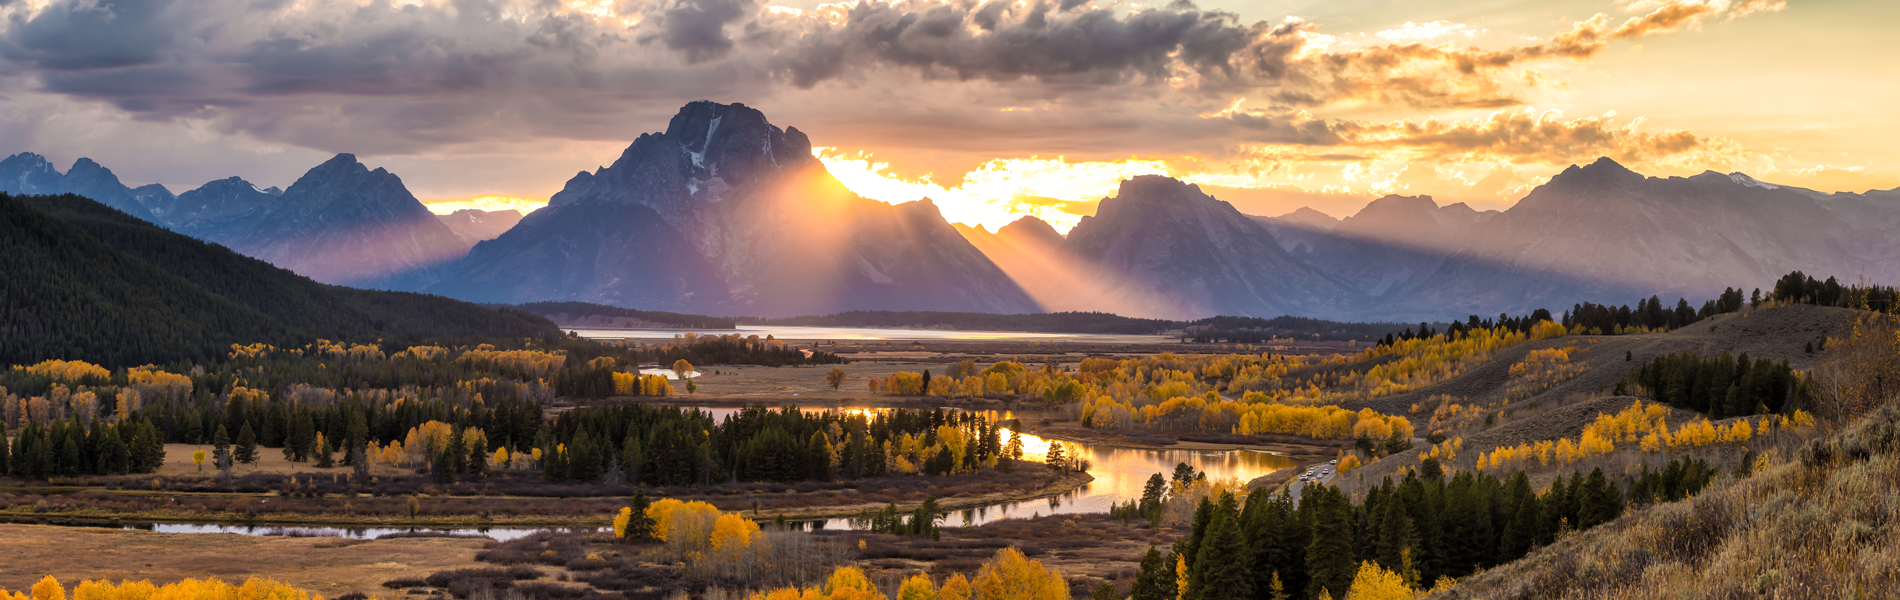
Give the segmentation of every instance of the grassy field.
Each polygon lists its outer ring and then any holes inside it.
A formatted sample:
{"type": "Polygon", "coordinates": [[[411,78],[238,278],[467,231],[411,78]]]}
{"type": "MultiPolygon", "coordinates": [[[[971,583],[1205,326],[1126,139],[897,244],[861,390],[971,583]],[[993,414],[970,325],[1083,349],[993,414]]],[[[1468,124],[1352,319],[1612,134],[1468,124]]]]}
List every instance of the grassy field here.
{"type": "Polygon", "coordinates": [[[188,578],[215,577],[237,583],[252,575],[272,577],[331,598],[353,592],[388,596],[381,582],[402,577],[421,577],[439,570],[468,566],[487,540],[439,538],[414,538],[379,540],[344,540],[333,538],[268,537],[233,534],[180,534],[103,528],[16,524],[0,524],[0,588],[24,591],[44,575],[55,575],[70,588],[85,579],[148,580],[162,584],[188,578]]]}

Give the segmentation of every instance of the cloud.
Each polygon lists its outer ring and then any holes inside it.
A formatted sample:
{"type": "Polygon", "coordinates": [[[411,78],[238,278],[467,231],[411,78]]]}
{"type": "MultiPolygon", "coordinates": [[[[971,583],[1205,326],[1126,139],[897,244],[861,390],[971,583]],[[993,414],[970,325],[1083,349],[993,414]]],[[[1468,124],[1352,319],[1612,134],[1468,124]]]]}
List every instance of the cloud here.
{"type": "Polygon", "coordinates": [[[1438,160],[1455,159],[1501,159],[1520,164],[1562,164],[1583,157],[1608,156],[1625,163],[1644,163],[1692,154],[1701,159],[1740,156],[1740,147],[1724,138],[1701,136],[1684,130],[1644,131],[1639,118],[1618,126],[1611,115],[1565,119],[1562,112],[1526,110],[1496,111],[1483,118],[1466,120],[1437,120],[1352,124],[1347,136],[1354,144],[1411,149],[1426,158],[1438,160]]]}
{"type": "MultiPolygon", "coordinates": [[[[0,54],[13,76],[0,75],[0,92],[34,91],[111,104],[145,119],[202,119],[261,139],[333,151],[413,153],[522,137],[589,139],[630,136],[622,122],[656,115],[690,98],[760,101],[776,97],[818,97],[833,105],[857,88],[889,81],[908,81],[894,102],[941,95],[941,89],[985,82],[1018,103],[1161,105],[1159,118],[1183,121],[1242,96],[1256,98],[1280,111],[1369,104],[1433,108],[1514,106],[1534,80],[1508,71],[1536,61],[1588,58],[1614,38],[1657,34],[1713,18],[1779,9],[1777,3],[1676,0],[1616,29],[1600,16],[1541,42],[1499,51],[1423,44],[1420,40],[1471,34],[1471,27],[1442,21],[1406,24],[1381,34],[1393,43],[1368,47],[1341,42],[1300,19],[1244,23],[1237,14],[1182,3],[1135,9],[1069,2],[870,0],[798,10],[747,0],[619,0],[567,4],[538,0],[423,0],[398,4],[372,0],[298,3],[244,0],[57,0],[1,7],[0,54]]],[[[1242,140],[1324,143],[1329,133],[1316,125],[1235,112],[1229,116],[1242,140]]]]}
{"type": "Polygon", "coordinates": [[[1636,11],[1648,10],[1644,16],[1629,19],[1607,35],[1611,39],[1629,39],[1674,32],[1679,30],[1698,26],[1706,19],[1726,15],[1731,19],[1762,12],[1777,12],[1786,8],[1786,0],[1671,0],[1664,2],[1652,0],[1643,0],[1635,3],[1626,3],[1629,10],[1636,11]]]}
{"type": "Polygon", "coordinates": [[[1462,36],[1470,38],[1484,32],[1483,29],[1443,20],[1438,20],[1426,23],[1407,22],[1399,27],[1378,32],[1374,35],[1392,42],[1429,41],[1443,37],[1462,36]]]}

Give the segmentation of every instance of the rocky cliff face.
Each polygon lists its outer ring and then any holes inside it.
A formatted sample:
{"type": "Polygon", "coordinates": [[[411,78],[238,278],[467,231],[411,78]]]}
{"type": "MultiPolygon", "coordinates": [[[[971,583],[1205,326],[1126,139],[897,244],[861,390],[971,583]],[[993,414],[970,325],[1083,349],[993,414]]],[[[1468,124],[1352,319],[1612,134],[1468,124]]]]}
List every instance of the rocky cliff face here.
{"type": "Polygon", "coordinates": [[[444,281],[425,291],[479,301],[583,300],[615,305],[771,316],[869,309],[1034,312],[1037,307],[1006,275],[951,227],[928,200],[893,206],[859,197],[845,189],[811,156],[809,140],[795,128],[778,129],[760,112],[740,104],[724,105],[701,101],[684,106],[662,133],[641,135],[611,166],[575,175],[550,203],[498,238],[478,244],[444,281]]]}

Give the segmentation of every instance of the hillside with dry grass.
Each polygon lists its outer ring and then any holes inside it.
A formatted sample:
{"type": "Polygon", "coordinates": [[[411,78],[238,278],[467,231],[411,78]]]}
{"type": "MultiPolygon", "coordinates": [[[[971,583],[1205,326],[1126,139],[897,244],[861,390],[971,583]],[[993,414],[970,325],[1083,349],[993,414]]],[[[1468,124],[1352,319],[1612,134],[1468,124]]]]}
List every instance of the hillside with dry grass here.
{"type": "Polygon", "coordinates": [[[1435,598],[1887,598],[1900,596],[1900,445],[1900,330],[1894,318],[1868,314],[1849,322],[1834,346],[1815,363],[1814,374],[1824,389],[1816,408],[1822,416],[1822,434],[1804,443],[1784,443],[1762,449],[1742,470],[1720,477],[1712,488],[1680,501],[1655,504],[1589,530],[1567,535],[1519,560],[1473,575],[1435,598]]]}

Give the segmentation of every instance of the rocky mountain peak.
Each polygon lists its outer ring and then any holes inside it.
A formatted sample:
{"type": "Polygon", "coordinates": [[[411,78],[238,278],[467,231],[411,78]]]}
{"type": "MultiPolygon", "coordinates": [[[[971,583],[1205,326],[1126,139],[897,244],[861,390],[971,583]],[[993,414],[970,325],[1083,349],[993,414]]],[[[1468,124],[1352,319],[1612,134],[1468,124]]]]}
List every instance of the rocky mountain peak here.
{"type": "Polygon", "coordinates": [[[1019,243],[1033,244],[1051,248],[1060,246],[1064,240],[1063,235],[1055,230],[1053,226],[1034,216],[1025,216],[998,229],[997,236],[1019,243]]]}
{"type": "Polygon", "coordinates": [[[1607,157],[1601,157],[1587,166],[1572,165],[1551,179],[1546,185],[1563,187],[1637,183],[1645,179],[1644,176],[1629,169],[1607,157]]]}
{"type": "Polygon", "coordinates": [[[1275,221],[1308,229],[1325,231],[1330,230],[1339,225],[1341,220],[1310,207],[1302,207],[1291,212],[1270,218],[1275,221]]]}
{"type": "Polygon", "coordinates": [[[0,188],[12,193],[27,194],[49,194],[56,193],[63,175],[43,156],[30,152],[21,152],[0,161],[0,188]]]}
{"type": "Polygon", "coordinates": [[[581,172],[567,182],[563,190],[550,199],[550,207],[596,201],[645,204],[672,221],[696,207],[725,200],[732,189],[754,184],[815,163],[808,138],[794,127],[782,130],[770,123],[762,112],[738,103],[728,105],[699,100],[684,106],[669,122],[666,132],[641,134],[612,165],[591,173],[581,172]]]}

